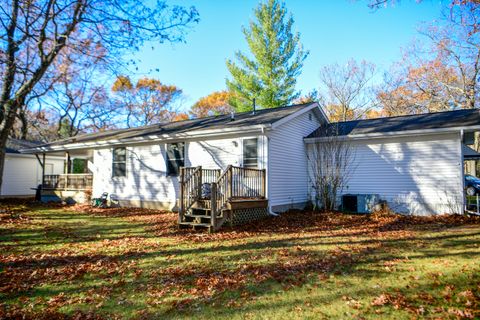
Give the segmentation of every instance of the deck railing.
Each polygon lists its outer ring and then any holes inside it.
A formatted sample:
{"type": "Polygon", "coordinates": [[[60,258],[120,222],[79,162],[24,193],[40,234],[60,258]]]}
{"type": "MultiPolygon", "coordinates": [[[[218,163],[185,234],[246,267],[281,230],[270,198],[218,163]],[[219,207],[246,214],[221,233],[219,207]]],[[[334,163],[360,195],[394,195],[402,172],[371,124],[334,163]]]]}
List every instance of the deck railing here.
{"type": "Polygon", "coordinates": [[[266,171],[263,169],[259,169],[238,167],[232,166],[230,170],[231,170],[231,189],[230,198],[233,199],[266,198],[266,171]]]}
{"type": "Polygon", "coordinates": [[[88,190],[92,188],[93,178],[93,174],[59,174],[57,175],[44,175],[43,184],[42,188],[49,190],[88,190]]]}
{"type": "Polygon", "coordinates": [[[210,197],[211,217],[212,226],[216,226],[216,220],[221,217],[222,211],[230,200],[253,199],[266,199],[266,173],[265,169],[258,169],[238,167],[229,165],[223,173],[218,169],[202,169],[202,167],[187,167],[181,168],[180,175],[180,199],[179,222],[182,222],[185,214],[198,200],[207,200],[202,193],[202,188],[204,184],[209,184],[211,187],[208,193],[210,197]]]}
{"type": "Polygon", "coordinates": [[[202,171],[201,167],[180,167],[180,198],[179,219],[179,223],[183,221],[183,216],[185,213],[198,199],[201,192],[201,175],[202,171]]]}

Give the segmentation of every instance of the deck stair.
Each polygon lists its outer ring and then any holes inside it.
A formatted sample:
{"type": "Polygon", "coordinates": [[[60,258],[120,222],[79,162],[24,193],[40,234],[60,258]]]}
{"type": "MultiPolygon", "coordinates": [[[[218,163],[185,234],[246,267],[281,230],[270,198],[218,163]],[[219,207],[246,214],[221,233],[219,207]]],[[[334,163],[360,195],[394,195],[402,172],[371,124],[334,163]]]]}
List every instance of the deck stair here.
{"type": "Polygon", "coordinates": [[[236,208],[248,208],[260,201],[262,206],[266,201],[265,194],[265,170],[229,166],[223,171],[216,169],[202,169],[202,167],[189,167],[181,168],[180,177],[180,198],[178,224],[180,228],[191,228],[195,229],[206,228],[211,232],[218,230],[225,222],[227,222],[236,208]]]}

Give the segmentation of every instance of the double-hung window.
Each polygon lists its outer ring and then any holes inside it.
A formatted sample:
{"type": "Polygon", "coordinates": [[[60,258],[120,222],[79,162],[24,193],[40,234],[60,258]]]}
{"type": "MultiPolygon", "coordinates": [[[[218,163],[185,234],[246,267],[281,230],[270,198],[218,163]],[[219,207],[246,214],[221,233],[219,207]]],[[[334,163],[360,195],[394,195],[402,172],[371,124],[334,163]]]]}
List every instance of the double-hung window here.
{"type": "Polygon", "coordinates": [[[112,167],[112,177],[125,177],[126,175],[126,148],[124,147],[113,148],[112,167]]]}
{"type": "Polygon", "coordinates": [[[180,167],[184,167],[185,145],[184,141],[183,142],[175,143],[167,144],[166,151],[166,159],[167,175],[178,175],[180,171],[180,167]]]}
{"type": "Polygon", "coordinates": [[[256,138],[250,138],[248,139],[244,139],[243,142],[243,167],[248,168],[257,168],[258,166],[258,139],[256,138]]]}

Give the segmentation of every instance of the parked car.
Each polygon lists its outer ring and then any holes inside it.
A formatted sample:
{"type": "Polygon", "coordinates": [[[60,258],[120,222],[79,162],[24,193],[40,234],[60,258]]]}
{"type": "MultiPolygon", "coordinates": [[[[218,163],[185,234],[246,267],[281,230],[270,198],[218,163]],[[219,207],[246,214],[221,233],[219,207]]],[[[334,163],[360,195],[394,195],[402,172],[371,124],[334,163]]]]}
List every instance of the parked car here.
{"type": "Polygon", "coordinates": [[[466,194],[470,196],[473,196],[477,194],[480,194],[480,178],[470,175],[465,175],[465,186],[466,194]]]}

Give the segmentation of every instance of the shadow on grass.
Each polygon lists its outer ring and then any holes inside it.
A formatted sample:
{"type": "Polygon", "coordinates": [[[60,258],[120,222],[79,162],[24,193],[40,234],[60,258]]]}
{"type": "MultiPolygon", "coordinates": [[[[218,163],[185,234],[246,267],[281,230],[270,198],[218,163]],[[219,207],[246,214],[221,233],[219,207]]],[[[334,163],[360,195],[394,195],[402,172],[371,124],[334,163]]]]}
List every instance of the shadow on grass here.
{"type": "MultiPolygon", "coordinates": [[[[115,272],[105,274],[105,270],[84,273],[69,285],[79,285],[79,291],[87,294],[96,285],[88,286],[80,285],[84,276],[97,277],[99,282],[115,277],[123,277],[124,282],[119,287],[118,299],[122,298],[123,292],[140,290],[138,284],[152,283],[152,288],[176,297],[165,316],[183,310],[188,314],[196,304],[211,305],[213,301],[222,301],[226,294],[238,294],[254,287],[257,295],[275,294],[272,285],[279,285],[285,288],[299,287],[309,282],[309,276],[321,274],[327,277],[332,274],[361,271],[354,275],[363,279],[388,277],[390,273],[369,269],[369,265],[403,257],[397,253],[419,244],[414,250],[414,259],[460,257],[476,259],[480,252],[466,249],[472,242],[471,237],[479,237],[478,227],[467,232],[443,234],[438,232],[460,224],[459,220],[448,225],[447,221],[405,220],[399,216],[377,221],[366,217],[342,217],[335,219],[330,215],[299,213],[285,216],[279,220],[273,219],[261,223],[254,227],[244,226],[235,230],[228,230],[212,235],[205,235],[209,241],[186,247],[173,243],[160,249],[156,247],[144,251],[136,249],[131,252],[104,254],[69,254],[65,256],[45,255],[28,256],[8,262],[0,260],[0,269],[26,273],[25,281],[30,281],[28,276],[39,269],[46,270],[63,267],[70,269],[82,268],[85,263],[144,261],[156,261],[145,270],[150,272],[135,280],[130,273],[115,272]],[[251,260],[252,251],[262,253],[270,249],[289,249],[285,252],[273,252],[270,260],[260,265],[251,260]],[[230,262],[217,266],[213,263],[201,264],[204,259],[215,260],[214,254],[224,252],[230,262]],[[229,244],[223,237],[230,234],[236,239],[241,238],[250,242],[229,244]],[[195,260],[179,264],[176,259],[193,255],[195,260]],[[282,239],[264,239],[258,235],[282,235],[282,239]],[[398,239],[393,231],[406,231],[398,239]],[[157,258],[165,258],[173,255],[177,257],[170,261],[157,258]],[[429,234],[409,232],[431,230],[429,234]],[[234,262],[246,261],[242,266],[234,262]],[[317,247],[316,251],[308,248],[317,247]]],[[[93,242],[105,240],[125,239],[137,235],[142,240],[156,237],[155,231],[144,232],[159,227],[156,219],[150,220],[151,216],[143,218],[138,216],[131,220],[101,218],[92,220],[92,216],[72,213],[63,213],[60,219],[52,218],[55,224],[39,230],[25,238],[21,237],[20,241],[34,241],[33,246],[54,241],[61,244],[74,245],[79,242],[93,242]],[[65,227],[61,222],[70,219],[86,219],[94,225],[76,225],[65,227]],[[100,233],[102,238],[91,236],[100,233]]],[[[75,289],[67,290],[52,288],[42,288],[37,294],[52,296],[62,293],[73,294],[75,289]]],[[[180,240],[188,241],[192,233],[174,232],[169,224],[164,234],[174,235],[180,240]]],[[[274,310],[276,304],[256,306],[255,310],[274,310]]],[[[321,298],[322,303],[342,298],[333,295],[321,298]]],[[[6,296],[15,295],[19,292],[0,292],[6,296]]],[[[226,309],[220,309],[218,314],[230,314],[226,309]]],[[[19,234],[33,232],[20,229],[19,234]]],[[[159,221],[169,223],[171,217],[159,221]]],[[[14,231],[6,237],[16,237],[14,231]]],[[[49,277],[45,276],[44,282],[49,283],[49,277]]],[[[147,306],[145,302],[139,309],[143,309],[147,306]]],[[[9,282],[8,276],[2,281],[9,282]]],[[[49,217],[57,213],[51,212],[49,217]]]]}

